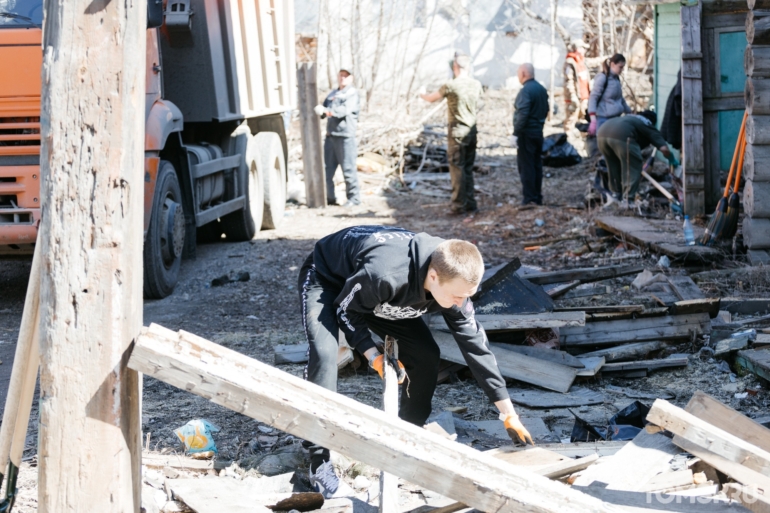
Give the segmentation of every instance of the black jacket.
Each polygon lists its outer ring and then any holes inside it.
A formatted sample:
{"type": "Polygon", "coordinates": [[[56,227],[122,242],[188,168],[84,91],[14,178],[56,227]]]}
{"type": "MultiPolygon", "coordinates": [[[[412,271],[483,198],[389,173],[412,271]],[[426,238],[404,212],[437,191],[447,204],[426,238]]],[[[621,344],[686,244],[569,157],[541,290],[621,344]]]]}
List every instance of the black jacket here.
{"type": "Polygon", "coordinates": [[[472,301],[468,298],[462,307],[442,308],[424,288],[432,252],[444,240],[424,233],[417,234],[400,228],[380,226],[355,226],[332,234],[318,241],[313,252],[313,263],[322,284],[340,292],[336,299],[338,323],[350,345],[361,353],[375,346],[365,320],[366,313],[393,320],[418,317],[427,313],[440,312],[454,336],[470,369],[491,400],[498,401],[509,397],[494,356],[491,352],[485,332],[476,320],[472,301]]]}
{"type": "Polygon", "coordinates": [[[533,134],[542,134],[543,128],[549,109],[549,103],[547,90],[538,82],[533,78],[524,83],[515,100],[514,108],[513,123],[514,130],[513,135],[520,136],[526,133],[533,134]]]}
{"type": "Polygon", "coordinates": [[[682,143],[682,114],[681,109],[682,105],[681,70],[678,74],[676,83],[669,95],[667,101],[663,119],[661,125],[660,131],[664,139],[670,143],[675,149],[681,149],[682,143]]]}

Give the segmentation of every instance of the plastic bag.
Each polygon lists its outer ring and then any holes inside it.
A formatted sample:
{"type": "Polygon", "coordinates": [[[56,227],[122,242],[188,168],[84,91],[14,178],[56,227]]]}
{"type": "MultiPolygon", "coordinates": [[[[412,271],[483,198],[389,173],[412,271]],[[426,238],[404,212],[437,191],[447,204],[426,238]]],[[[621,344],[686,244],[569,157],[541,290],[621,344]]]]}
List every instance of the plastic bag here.
{"type": "Polygon", "coordinates": [[[205,420],[199,419],[194,419],[174,431],[176,435],[185,446],[187,453],[197,453],[211,451],[216,453],[217,449],[212,434],[219,431],[221,428],[205,420]]]}
{"type": "Polygon", "coordinates": [[[565,167],[574,165],[581,162],[582,158],[575,148],[567,140],[567,136],[564,132],[560,134],[553,134],[545,137],[542,148],[543,158],[543,164],[550,167],[565,167]]]}
{"type": "Polygon", "coordinates": [[[611,440],[620,441],[633,439],[644,427],[646,423],[646,418],[650,408],[638,401],[634,402],[610,418],[606,427],[594,426],[579,417],[569,409],[575,418],[575,421],[571,435],[571,442],[582,442],[586,441],[611,440]]]}

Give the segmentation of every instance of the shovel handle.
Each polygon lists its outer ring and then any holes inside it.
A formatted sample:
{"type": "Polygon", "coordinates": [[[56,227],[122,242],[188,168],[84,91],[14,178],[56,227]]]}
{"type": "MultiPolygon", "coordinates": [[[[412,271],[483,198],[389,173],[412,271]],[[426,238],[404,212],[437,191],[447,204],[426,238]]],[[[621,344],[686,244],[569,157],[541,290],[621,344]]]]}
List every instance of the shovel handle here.
{"type": "Polygon", "coordinates": [[[733,177],[736,170],[736,165],[738,157],[741,152],[741,148],[745,139],[745,128],[748,114],[745,110],[744,113],[739,134],[731,164],[723,196],[726,199],[729,195],[730,187],[733,180],[733,177]]]}
{"type": "Polygon", "coordinates": [[[735,181],[733,187],[733,193],[737,193],[739,189],[740,181],[742,173],[743,165],[744,161],[746,144],[745,131],[744,132],[743,137],[740,143],[740,151],[738,160],[738,164],[735,181]]]}

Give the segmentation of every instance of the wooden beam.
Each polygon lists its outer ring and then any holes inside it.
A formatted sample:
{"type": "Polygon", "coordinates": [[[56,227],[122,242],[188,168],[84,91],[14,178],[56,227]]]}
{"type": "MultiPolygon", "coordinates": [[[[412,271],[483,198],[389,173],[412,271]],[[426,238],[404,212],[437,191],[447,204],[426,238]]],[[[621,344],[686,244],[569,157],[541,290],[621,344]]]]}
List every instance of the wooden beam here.
{"type": "Polygon", "coordinates": [[[566,327],[560,329],[560,338],[562,347],[568,347],[618,344],[626,342],[659,341],[689,338],[693,333],[700,335],[711,331],[711,327],[709,315],[704,313],[690,315],[641,318],[628,320],[604,321],[589,323],[584,327],[566,327]]]}
{"type": "Polygon", "coordinates": [[[770,473],[770,453],[740,438],[710,424],[662,399],[656,399],[648,415],[647,420],[667,430],[696,445],[757,472],[766,474],[770,473]]]}
{"type": "Polygon", "coordinates": [[[751,180],[747,180],[743,192],[743,205],[746,215],[753,218],[756,217],[766,218],[770,217],[770,183],[764,182],[754,182],[751,180]]]}
{"type": "Polygon", "coordinates": [[[747,45],[744,54],[744,68],[747,76],[754,78],[770,78],[770,46],[764,46],[747,45]]]}
{"type": "Polygon", "coordinates": [[[685,199],[684,206],[685,213],[693,216],[705,214],[705,171],[704,152],[702,70],[701,24],[701,1],[691,5],[683,5],[680,9],[681,37],[681,84],[682,88],[681,103],[683,125],[682,130],[682,168],[685,199]]]}
{"type": "MultiPolygon", "coordinates": [[[[580,458],[594,454],[601,456],[613,456],[629,443],[626,441],[597,441],[595,442],[577,442],[564,444],[560,443],[544,444],[540,444],[536,447],[552,451],[571,458],[580,458]]],[[[510,445],[486,451],[488,454],[508,453],[531,450],[531,446],[514,446],[510,445]]]]}
{"type": "Polygon", "coordinates": [[[657,341],[652,341],[648,342],[644,342],[628,344],[607,348],[578,355],[582,358],[599,357],[604,357],[606,363],[632,359],[645,356],[652,352],[660,349],[666,346],[663,342],[657,341]]]}
{"type": "Polygon", "coordinates": [[[38,508],[40,513],[73,511],[138,512],[141,505],[141,379],[138,373],[127,368],[128,350],[142,327],[144,192],[147,2],[95,2],[89,0],[46,2],[42,50],[41,140],[40,159],[42,217],[37,243],[41,245],[42,265],[40,299],[40,405],[38,508]]]}
{"type": "MultiPolygon", "coordinates": [[[[585,312],[579,311],[577,312],[546,312],[535,314],[520,314],[516,315],[502,314],[476,314],[476,320],[483,326],[486,331],[504,331],[573,326],[585,326],[585,312]]],[[[445,331],[449,329],[442,316],[432,316],[431,327],[445,331]]]]}
{"type": "Polygon", "coordinates": [[[644,270],[644,266],[634,265],[628,266],[613,266],[594,268],[581,268],[559,271],[539,272],[524,274],[521,277],[533,283],[541,285],[556,283],[569,282],[578,280],[584,283],[587,282],[619,277],[631,274],[636,274],[644,270]]]}
{"type": "MultiPolygon", "coordinates": [[[[766,115],[755,115],[750,113],[746,122],[746,138],[747,144],[756,145],[770,145],[770,116],[766,115]]],[[[763,162],[757,159],[755,159],[756,162],[763,162]]]]}
{"type": "MultiPolygon", "coordinates": [[[[398,348],[396,340],[388,334],[384,341],[384,350],[385,360],[383,364],[383,396],[382,403],[384,413],[398,419],[398,398],[399,386],[396,370],[387,359],[393,358],[397,360],[398,356],[398,348]]],[[[379,501],[378,513],[399,513],[398,477],[382,470],[380,474],[379,501]]]]}
{"type": "Polygon", "coordinates": [[[746,34],[746,38],[749,45],[770,45],[770,13],[763,11],[756,11],[752,10],[747,12],[745,24],[746,34]]]}
{"type": "Polygon", "coordinates": [[[330,391],[238,353],[186,332],[177,333],[152,324],[137,340],[129,361],[130,367],[169,384],[184,389],[293,435],[324,446],[372,466],[392,473],[412,483],[483,511],[570,512],[598,512],[615,510],[562,484],[512,466],[471,448],[455,443],[361,403],[330,391]]]}
{"type": "MultiPolygon", "coordinates": [[[[500,371],[503,377],[514,379],[559,392],[568,392],[577,374],[577,369],[572,367],[533,358],[507,350],[491,347],[491,351],[495,356],[500,371]]],[[[448,333],[433,330],[433,335],[440,349],[442,359],[463,364],[467,364],[465,359],[453,336],[448,333]]]]}
{"type": "Polygon", "coordinates": [[[770,182],[770,166],[760,164],[770,161],[770,145],[747,144],[745,152],[744,161],[743,173],[746,179],[755,182],[761,182],[765,183],[770,182]]]}
{"type": "MultiPolygon", "coordinates": [[[[760,115],[766,115],[770,114],[770,85],[768,80],[761,79],[755,79],[751,77],[746,77],[745,88],[745,101],[746,109],[755,116],[760,115]]],[[[770,22],[770,18],[766,19],[770,22]]]]}
{"type": "Polygon", "coordinates": [[[578,358],[563,351],[552,349],[523,345],[517,345],[506,343],[497,343],[491,342],[490,346],[497,349],[501,349],[510,351],[530,357],[576,368],[580,370],[586,367],[578,358]]]}
{"type": "Polygon", "coordinates": [[[770,249],[770,219],[754,218],[745,217],[742,222],[744,245],[750,249],[770,249]]]}
{"type": "Polygon", "coordinates": [[[298,106],[300,117],[303,171],[306,191],[306,200],[309,208],[322,208],[326,206],[327,195],[323,157],[323,144],[321,138],[320,118],[315,114],[314,109],[319,102],[317,92],[317,64],[313,62],[299,63],[297,68],[298,106]]]}
{"type": "Polygon", "coordinates": [[[738,367],[750,372],[766,380],[770,380],[770,349],[754,349],[739,351],[735,362],[738,367]]]}
{"type": "Polygon", "coordinates": [[[667,358],[662,359],[646,360],[627,362],[619,362],[606,364],[601,368],[602,372],[617,372],[640,369],[644,369],[648,371],[658,369],[672,367],[680,367],[688,365],[688,355],[683,354],[681,355],[672,355],[667,358]]]}

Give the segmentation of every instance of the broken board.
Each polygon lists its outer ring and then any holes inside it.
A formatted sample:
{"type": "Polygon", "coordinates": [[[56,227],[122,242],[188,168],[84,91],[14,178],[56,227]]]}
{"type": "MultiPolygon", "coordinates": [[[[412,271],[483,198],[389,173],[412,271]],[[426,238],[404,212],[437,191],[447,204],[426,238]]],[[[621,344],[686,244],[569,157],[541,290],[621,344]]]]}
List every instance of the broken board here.
{"type": "Polygon", "coordinates": [[[526,390],[508,389],[511,399],[514,403],[533,408],[549,408],[574,407],[604,403],[604,397],[602,393],[585,388],[574,387],[567,393],[559,393],[536,390],[526,390]]]}
{"type": "MultiPolygon", "coordinates": [[[[710,247],[697,245],[689,246],[685,244],[683,235],[681,222],[674,220],[644,219],[636,217],[606,216],[598,216],[594,222],[600,227],[612,233],[622,236],[627,241],[659,254],[664,254],[674,259],[688,261],[716,261],[721,259],[723,255],[719,250],[710,247]]],[[[698,226],[693,226],[696,241],[702,234],[704,229],[698,226]]]]}
{"type": "Polygon", "coordinates": [[[583,327],[566,327],[559,330],[561,347],[609,345],[633,342],[689,339],[693,333],[700,335],[710,333],[711,329],[710,316],[704,312],[699,314],[637,318],[637,319],[600,321],[587,324],[583,327]]]}
{"type": "Polygon", "coordinates": [[[515,272],[519,265],[517,258],[498,271],[488,279],[482,282],[480,289],[473,297],[474,306],[477,314],[481,313],[488,314],[526,314],[548,312],[553,310],[553,299],[540,287],[520,278],[515,272]]]}
{"type": "MultiPolygon", "coordinates": [[[[542,328],[573,326],[585,326],[585,312],[546,312],[535,314],[504,314],[488,314],[480,313],[484,307],[477,307],[475,318],[487,332],[502,331],[511,331],[542,328]]],[[[431,327],[445,331],[450,331],[443,317],[436,315],[431,318],[431,327]]]]}
{"type": "Polygon", "coordinates": [[[490,347],[511,351],[534,358],[564,365],[580,369],[584,369],[585,365],[580,359],[565,352],[553,349],[523,345],[518,345],[503,343],[490,343],[490,347]]]}
{"type": "Polygon", "coordinates": [[[605,364],[602,369],[602,372],[618,372],[643,369],[649,371],[662,368],[687,366],[689,355],[685,354],[673,354],[664,359],[646,360],[627,362],[620,362],[605,364]]]}
{"type": "Polygon", "coordinates": [[[737,356],[735,362],[738,367],[754,374],[766,380],[770,380],[770,349],[740,350],[737,356]]]}
{"type": "Polygon", "coordinates": [[[600,356],[601,357],[582,357],[578,360],[583,364],[584,368],[578,370],[577,376],[582,377],[588,377],[595,376],[599,372],[606,362],[604,357],[600,356]]]}
{"type": "Polygon", "coordinates": [[[198,513],[273,513],[268,505],[274,506],[287,499],[292,499],[294,503],[281,504],[283,510],[296,509],[302,511],[308,511],[321,508],[324,503],[324,497],[319,493],[306,493],[267,494],[261,493],[256,480],[251,479],[240,481],[228,478],[220,479],[178,479],[168,480],[169,486],[175,498],[181,501],[198,513]]]}
{"type": "MultiPolygon", "coordinates": [[[[519,416],[521,421],[532,437],[535,443],[552,442],[557,442],[558,438],[547,428],[542,418],[538,417],[519,416]]],[[[501,441],[510,441],[511,439],[506,430],[502,421],[495,420],[480,421],[470,422],[474,427],[487,434],[501,441]]]]}
{"type": "MultiPolygon", "coordinates": [[[[559,392],[565,392],[569,390],[577,373],[577,369],[568,366],[537,359],[503,349],[490,348],[495,357],[502,376],[536,385],[559,392]]],[[[431,330],[440,350],[442,359],[458,363],[467,364],[457,343],[451,334],[435,330],[431,330]]]]}

